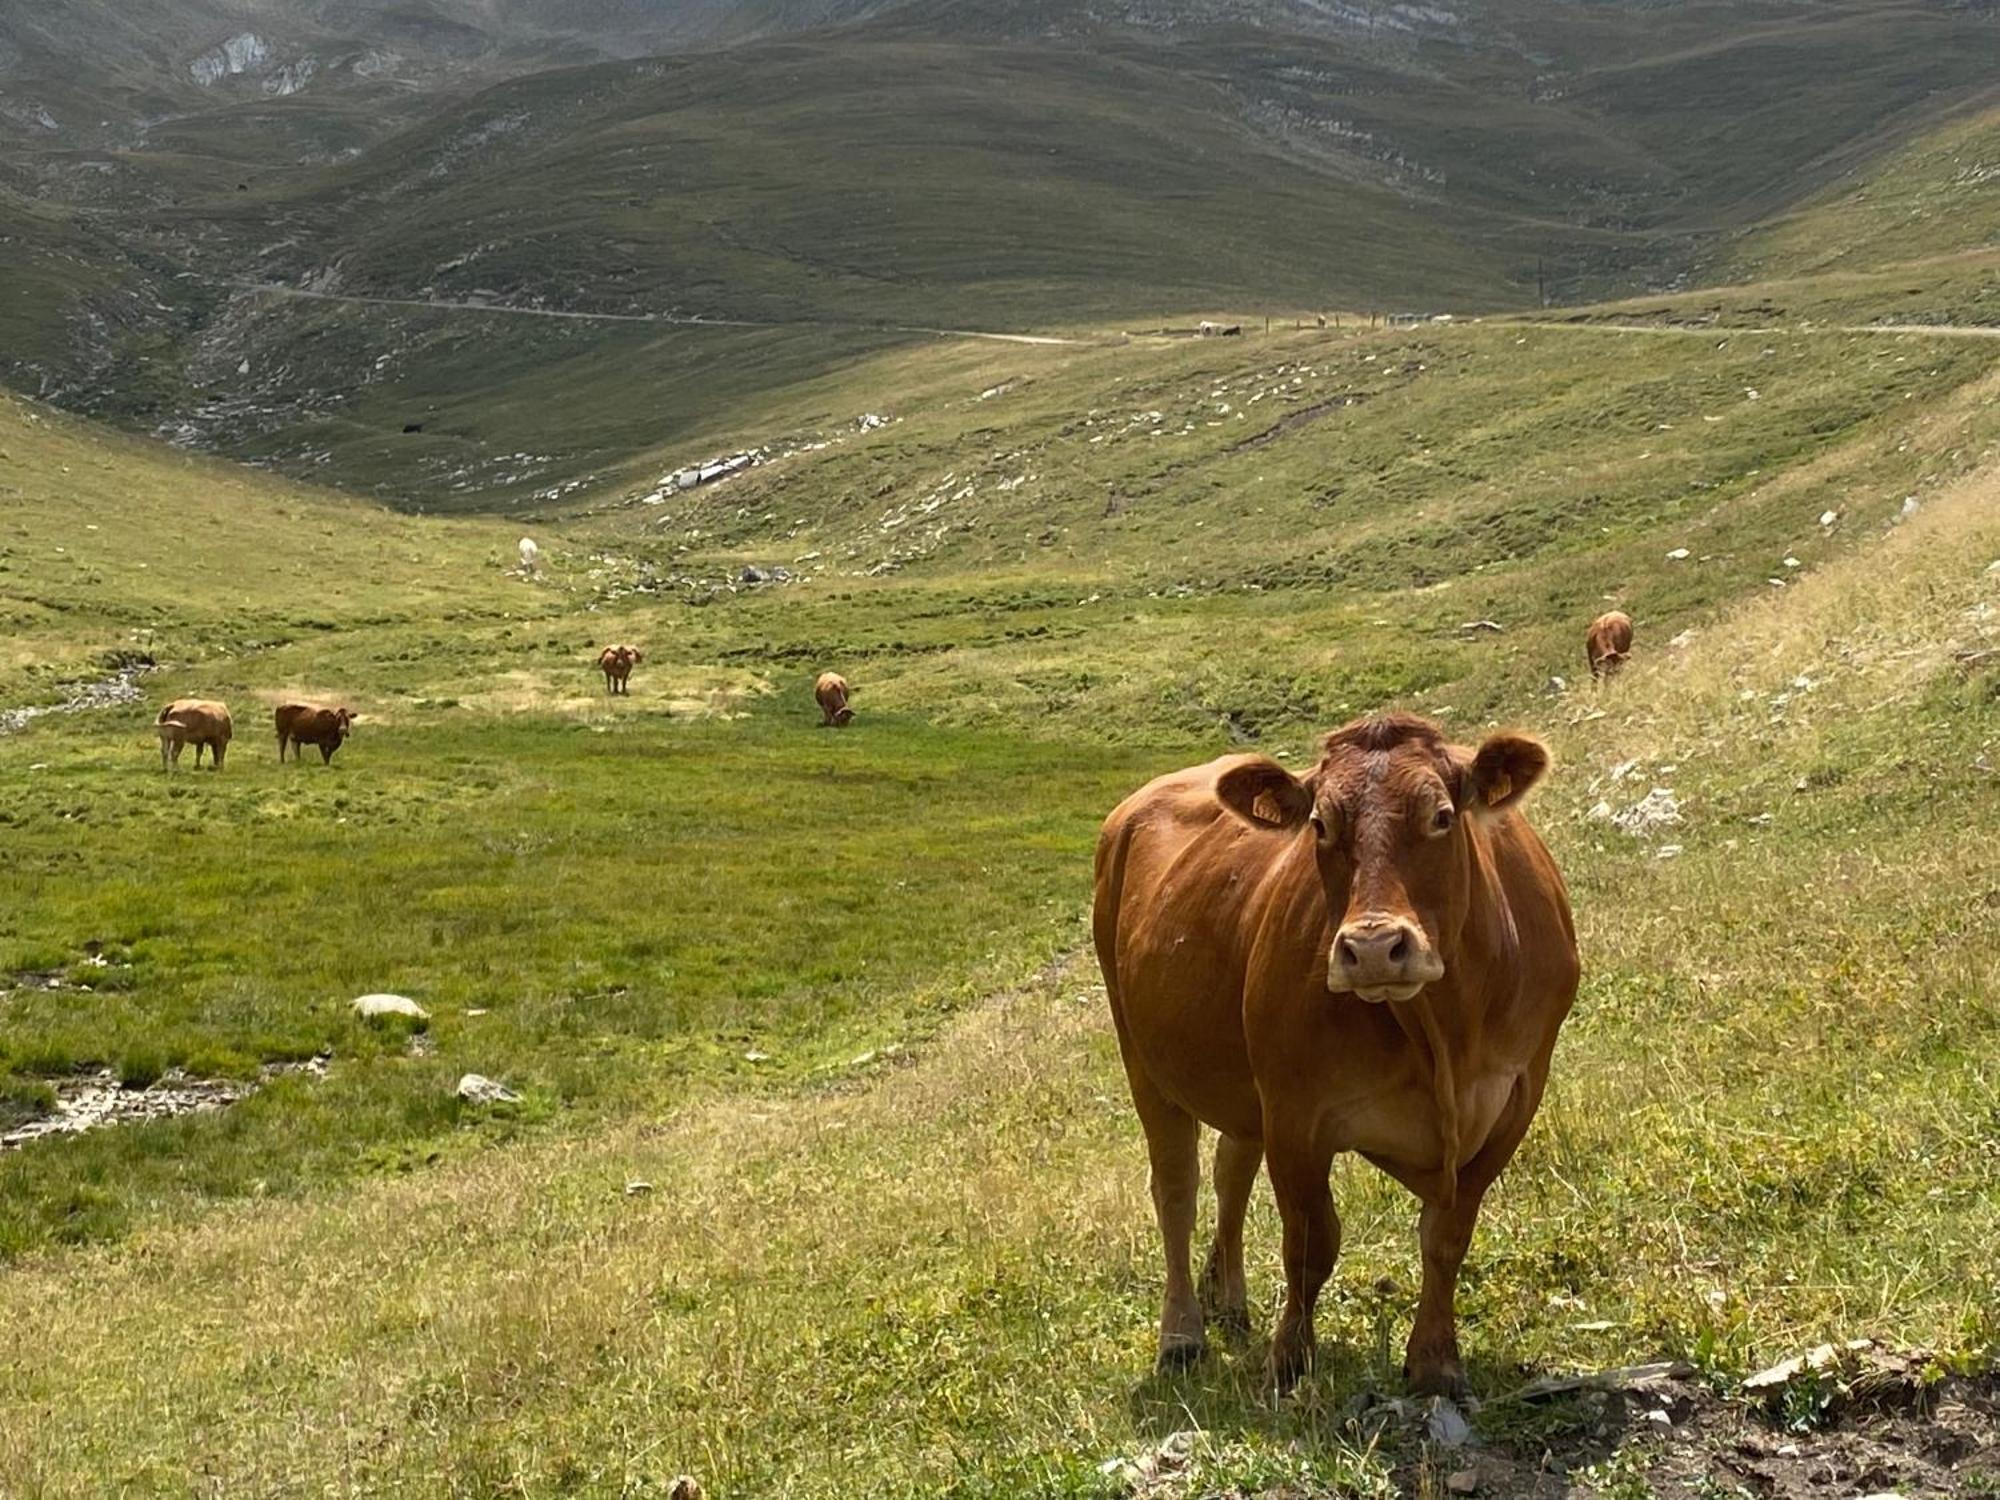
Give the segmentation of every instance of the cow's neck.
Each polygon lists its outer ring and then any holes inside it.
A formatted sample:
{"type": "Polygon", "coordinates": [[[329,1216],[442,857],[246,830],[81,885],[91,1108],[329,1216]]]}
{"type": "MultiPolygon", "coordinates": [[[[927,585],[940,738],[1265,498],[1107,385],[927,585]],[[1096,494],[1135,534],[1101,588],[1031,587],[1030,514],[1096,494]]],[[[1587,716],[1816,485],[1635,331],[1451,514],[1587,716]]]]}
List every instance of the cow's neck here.
{"type": "Polygon", "coordinates": [[[1504,887],[1496,875],[1489,840],[1477,832],[1469,842],[1470,877],[1473,883],[1466,922],[1448,959],[1446,977],[1409,1001],[1391,1005],[1391,1012],[1410,1039],[1429,1058],[1442,1154],[1440,1193],[1443,1206],[1450,1207],[1455,1197],[1458,1164],[1462,1159],[1462,1102],[1480,1067],[1489,1060],[1488,1035],[1513,997],[1507,986],[1517,967],[1518,933],[1504,887]]]}

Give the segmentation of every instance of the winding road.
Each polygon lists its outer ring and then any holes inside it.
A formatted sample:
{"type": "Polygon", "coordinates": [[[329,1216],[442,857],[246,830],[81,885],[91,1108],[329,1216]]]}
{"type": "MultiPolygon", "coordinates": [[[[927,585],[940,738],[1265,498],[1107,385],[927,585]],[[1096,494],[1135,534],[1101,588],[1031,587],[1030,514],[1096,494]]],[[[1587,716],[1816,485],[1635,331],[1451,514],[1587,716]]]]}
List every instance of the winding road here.
{"type": "Polygon", "coordinates": [[[267,282],[238,281],[227,283],[240,291],[292,299],[429,310],[469,312],[494,315],[534,317],[598,323],[618,323],[663,326],[769,329],[823,328],[862,332],[903,333],[1043,346],[1079,346],[1095,341],[1064,337],[936,327],[815,319],[759,320],[660,313],[613,313],[525,307],[477,300],[404,298],[320,291],[267,282]]]}

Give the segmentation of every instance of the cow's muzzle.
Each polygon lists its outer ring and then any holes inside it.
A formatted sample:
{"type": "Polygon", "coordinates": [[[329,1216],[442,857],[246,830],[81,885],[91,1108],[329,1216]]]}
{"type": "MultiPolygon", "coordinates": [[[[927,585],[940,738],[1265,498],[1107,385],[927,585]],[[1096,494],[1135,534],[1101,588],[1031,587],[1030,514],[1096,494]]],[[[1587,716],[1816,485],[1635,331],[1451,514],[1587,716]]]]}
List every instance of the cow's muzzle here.
{"type": "Polygon", "coordinates": [[[1426,985],[1443,977],[1445,967],[1420,926],[1409,920],[1372,913],[1342,926],[1336,935],[1329,958],[1328,989],[1336,993],[1351,992],[1365,1000],[1378,1003],[1410,1000],[1426,985]]]}

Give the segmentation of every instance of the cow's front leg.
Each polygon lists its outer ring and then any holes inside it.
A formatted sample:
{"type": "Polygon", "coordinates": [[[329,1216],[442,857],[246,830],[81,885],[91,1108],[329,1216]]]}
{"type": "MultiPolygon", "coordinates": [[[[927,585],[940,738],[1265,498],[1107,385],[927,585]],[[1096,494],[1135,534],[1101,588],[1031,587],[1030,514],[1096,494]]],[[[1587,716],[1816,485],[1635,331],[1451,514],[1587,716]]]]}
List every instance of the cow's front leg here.
{"type": "Polygon", "coordinates": [[[1329,1186],[1332,1151],[1314,1140],[1275,1133],[1267,1117],[1266,1137],[1269,1171],[1283,1227],[1282,1246],[1287,1296],[1271,1346],[1269,1379],[1279,1393],[1287,1392],[1311,1366],[1315,1347],[1314,1318],[1318,1297],[1332,1272],[1339,1251],[1340,1227],[1329,1186]]]}
{"type": "Polygon", "coordinates": [[[1457,1199],[1450,1209],[1426,1203],[1420,1219],[1422,1286],[1419,1307],[1407,1348],[1404,1370],[1407,1384],[1415,1394],[1460,1397],[1465,1393],[1465,1377],[1459,1353],[1455,1319],[1455,1292],[1460,1269],[1467,1252],[1483,1194],[1476,1192],[1467,1195],[1462,1185],[1457,1199]]]}
{"type": "Polygon", "coordinates": [[[1407,1384],[1415,1394],[1461,1397],[1467,1385],[1458,1347],[1455,1314],[1456,1285],[1486,1192],[1516,1152],[1539,1103],[1545,1077],[1523,1076],[1484,1146],[1458,1173],[1453,1204],[1448,1207],[1426,1201],[1419,1221],[1423,1280],[1418,1310],[1406,1352],[1404,1371],[1407,1384]]]}

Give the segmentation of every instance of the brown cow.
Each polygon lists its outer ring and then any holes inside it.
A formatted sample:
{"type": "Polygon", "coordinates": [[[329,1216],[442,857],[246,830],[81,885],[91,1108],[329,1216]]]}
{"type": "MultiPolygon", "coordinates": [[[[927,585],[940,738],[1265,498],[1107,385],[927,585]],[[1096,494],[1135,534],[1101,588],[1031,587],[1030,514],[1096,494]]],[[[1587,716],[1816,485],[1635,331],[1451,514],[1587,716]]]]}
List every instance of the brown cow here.
{"type": "Polygon", "coordinates": [[[1271,1347],[1269,1376],[1282,1391],[1311,1363],[1315,1303],[1335,1264],[1340,1230],[1328,1184],[1333,1155],[1356,1150],[1419,1197],[1423,1287],[1404,1367],[1412,1388],[1426,1394],[1463,1389],[1454,1311],[1455,1284],[1484,1195],[1522,1140],[1542,1096],[1557,1032],[1573,1001],[1579,974],[1573,927],[1560,873],[1516,806],[1547,768],[1547,750],[1534,738],[1496,732],[1475,752],[1446,744],[1436,724],[1412,715],[1359,719],[1325,738],[1322,760],[1302,778],[1262,755],[1234,755],[1157,779],[1125,800],[1106,821],[1097,850],[1093,931],[1131,1091],[1146,1134],[1167,1275],[1158,1359],[1166,1369],[1205,1350],[1204,1307],[1226,1325],[1248,1327],[1241,1231],[1260,1159],[1266,1157],[1282,1221],[1287,1298],[1271,1347]],[[1202,1122],[1221,1131],[1214,1164],[1218,1214],[1214,1244],[1198,1290],[1190,1272],[1202,1122]]]}
{"type": "Polygon", "coordinates": [[[330,709],[299,703],[289,703],[276,708],[274,716],[282,765],[289,745],[295,762],[300,756],[303,744],[314,744],[322,751],[323,763],[330,763],[334,753],[349,735],[355,716],[347,707],[330,709]]]}
{"type": "Polygon", "coordinates": [[[607,646],[600,654],[597,663],[605,678],[608,693],[629,695],[628,681],[633,667],[643,661],[643,651],[635,646],[620,644],[607,646]]]}
{"type": "Polygon", "coordinates": [[[815,686],[815,697],[823,715],[822,727],[845,727],[853,717],[853,709],[848,705],[849,687],[843,676],[831,671],[820,674],[815,686]]]}
{"type": "Polygon", "coordinates": [[[233,734],[233,722],[225,703],[213,700],[182,699],[172,701],[162,709],[156,719],[163,769],[176,767],[185,744],[196,745],[196,768],[200,766],[204,748],[211,752],[214,770],[219,771],[223,764],[227,747],[233,734]]]}
{"type": "Polygon", "coordinates": [[[1615,674],[1629,659],[1633,636],[1633,627],[1629,615],[1613,610],[1600,616],[1589,626],[1586,637],[1587,658],[1593,678],[1604,678],[1615,674]]]}

